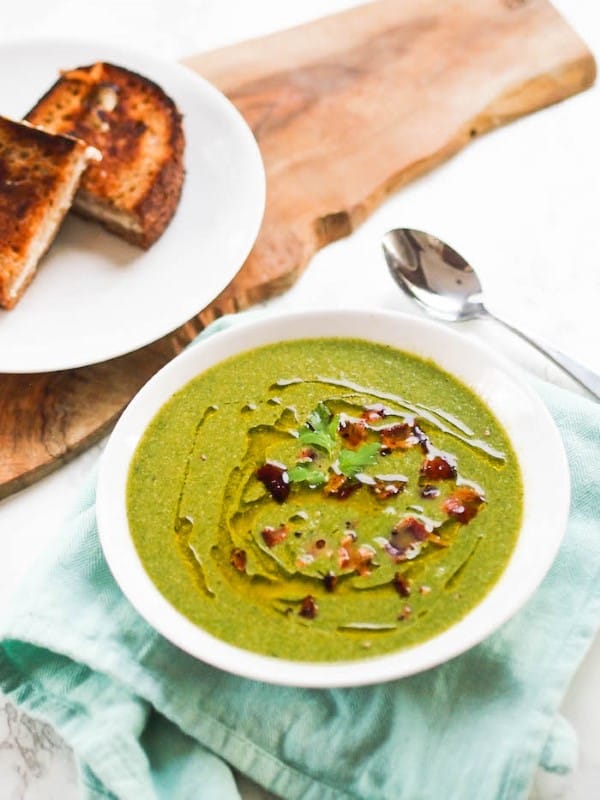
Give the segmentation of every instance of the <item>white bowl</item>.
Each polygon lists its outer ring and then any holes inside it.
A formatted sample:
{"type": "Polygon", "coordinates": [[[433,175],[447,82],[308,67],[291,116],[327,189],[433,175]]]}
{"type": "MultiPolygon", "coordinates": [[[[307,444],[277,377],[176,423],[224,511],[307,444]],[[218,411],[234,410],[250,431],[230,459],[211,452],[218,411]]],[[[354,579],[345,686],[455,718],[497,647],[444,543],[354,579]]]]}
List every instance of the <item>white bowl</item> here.
{"type": "Polygon", "coordinates": [[[375,311],[336,310],[294,313],[247,320],[193,345],[161,370],[139,392],[120,419],[103,454],[97,493],[97,515],[101,544],[114,577],[133,606],[157,631],[186,652],[215,666],[249,678],[281,684],[311,687],[346,686],[380,682],[419,672],[443,662],[477,644],[508,620],[530,597],[551,566],[565,530],[570,498],[568,466],[561,439],[545,406],[531,388],[525,384],[509,364],[485,347],[436,323],[395,313],[375,311]],[[465,617],[440,634],[420,644],[393,653],[366,660],[319,663],[284,660],[250,652],[217,639],[184,617],[161,595],[145,572],[129,533],[126,509],[126,484],[130,462],[138,442],[152,418],[173,393],[207,368],[241,351],[287,339],[334,336],[351,337],[384,343],[430,359],[468,385],[492,410],[508,434],[520,464],[524,490],[524,514],[517,542],[506,568],[493,588],[465,617]]]}

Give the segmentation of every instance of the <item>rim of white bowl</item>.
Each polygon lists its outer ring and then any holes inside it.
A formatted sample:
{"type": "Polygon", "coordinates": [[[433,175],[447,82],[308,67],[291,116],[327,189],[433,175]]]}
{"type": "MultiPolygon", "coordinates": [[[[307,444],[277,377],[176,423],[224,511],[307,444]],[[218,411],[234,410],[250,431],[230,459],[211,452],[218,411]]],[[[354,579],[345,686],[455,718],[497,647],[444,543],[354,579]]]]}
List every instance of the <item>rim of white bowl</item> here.
{"type": "Polygon", "coordinates": [[[565,532],[570,502],[570,479],[567,460],[560,434],[543,402],[506,359],[479,343],[436,322],[392,311],[349,309],[322,309],[274,314],[244,320],[193,345],[160,370],[135,396],[116,426],[102,455],[97,492],[97,517],[100,539],[108,565],[120,588],[142,617],[169,641],[191,655],[214,666],[243,677],[275,684],[319,688],[365,685],[403,677],[429,669],[464,652],[493,633],[526,603],[551,567],[565,532]],[[167,399],[196,375],[227,357],[271,342],[312,337],[353,337],[382,343],[431,359],[468,385],[490,407],[508,434],[521,467],[524,493],[523,519],[516,545],[502,575],[482,600],[458,622],[425,642],[384,655],[340,662],[305,662],[265,656],[222,641],[187,619],[164,598],[147,575],[129,533],[126,511],[126,480],[131,458],[144,429],[167,399]],[[548,505],[548,486],[552,486],[552,503],[548,505]]]}

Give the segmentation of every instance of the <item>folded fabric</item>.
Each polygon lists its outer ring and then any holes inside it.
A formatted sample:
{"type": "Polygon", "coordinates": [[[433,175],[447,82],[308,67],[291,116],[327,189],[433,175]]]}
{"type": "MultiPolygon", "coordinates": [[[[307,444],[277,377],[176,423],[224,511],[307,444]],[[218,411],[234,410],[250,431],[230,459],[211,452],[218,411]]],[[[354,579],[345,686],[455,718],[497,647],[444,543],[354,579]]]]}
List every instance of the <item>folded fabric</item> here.
{"type": "Polygon", "coordinates": [[[228,800],[239,797],[231,765],[283,798],[393,800],[525,798],[537,767],[565,773],[576,763],[576,742],[571,728],[557,713],[563,695],[599,624],[600,594],[600,406],[560,390],[540,384],[539,389],[562,434],[568,454],[572,480],[572,506],[567,533],[553,567],[529,604],[486,641],[450,662],[416,676],[379,685],[348,689],[312,690],[280,687],[239,678],[211,667],[176,649],[143,621],[120,592],[103,558],[96,532],[93,479],[61,535],[36,566],[3,616],[0,647],[0,688],[26,711],[51,723],[75,750],[86,795],[91,798],[228,800]]]}

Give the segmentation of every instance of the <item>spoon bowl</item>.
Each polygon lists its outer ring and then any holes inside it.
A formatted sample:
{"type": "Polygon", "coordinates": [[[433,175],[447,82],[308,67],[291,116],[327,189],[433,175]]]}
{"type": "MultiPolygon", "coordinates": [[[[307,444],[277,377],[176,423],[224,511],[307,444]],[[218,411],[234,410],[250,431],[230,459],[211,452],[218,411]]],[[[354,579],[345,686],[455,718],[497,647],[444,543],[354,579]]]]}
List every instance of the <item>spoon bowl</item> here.
{"type": "Polygon", "coordinates": [[[447,321],[458,321],[476,318],[485,315],[485,310],[482,301],[482,288],[476,273],[464,258],[448,245],[436,237],[421,231],[406,229],[398,229],[389,232],[383,237],[382,245],[389,269],[398,284],[432,315],[447,321]]]}
{"type": "Polygon", "coordinates": [[[476,272],[468,262],[450,246],[433,235],[414,229],[400,228],[387,232],[381,241],[386,261],[393,278],[402,289],[433,317],[447,322],[457,322],[486,317],[492,317],[525,340],[563,369],[575,380],[598,399],[600,399],[600,376],[578,363],[568,356],[542,342],[538,338],[515,327],[487,309],[484,303],[482,287],[476,272]]]}

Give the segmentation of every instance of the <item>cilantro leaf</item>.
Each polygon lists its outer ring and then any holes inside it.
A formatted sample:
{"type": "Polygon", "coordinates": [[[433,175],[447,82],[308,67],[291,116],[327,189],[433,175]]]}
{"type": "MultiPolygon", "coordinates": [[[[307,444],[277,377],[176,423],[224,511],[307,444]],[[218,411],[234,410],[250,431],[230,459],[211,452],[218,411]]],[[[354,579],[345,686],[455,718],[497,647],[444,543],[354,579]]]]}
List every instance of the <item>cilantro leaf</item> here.
{"type": "Polygon", "coordinates": [[[316,408],[308,415],[307,424],[316,432],[327,432],[327,428],[332,416],[331,412],[325,404],[320,401],[316,408]]]}
{"type": "Polygon", "coordinates": [[[299,434],[299,440],[304,446],[313,445],[324,450],[331,455],[334,445],[334,441],[326,434],[320,432],[316,432],[309,429],[303,429],[299,434]]]}
{"type": "Polygon", "coordinates": [[[299,441],[305,445],[313,445],[324,450],[331,455],[335,446],[335,429],[331,430],[333,421],[331,413],[325,404],[319,403],[315,409],[309,414],[306,425],[299,433],[299,441]]]}
{"type": "Polygon", "coordinates": [[[367,466],[376,463],[376,456],[380,449],[380,444],[377,442],[363,444],[358,450],[341,449],[339,456],[338,463],[341,473],[348,477],[353,478],[367,466]]]}
{"type": "Polygon", "coordinates": [[[336,414],[331,417],[331,420],[328,426],[328,432],[330,436],[334,441],[336,438],[340,422],[340,415],[336,414]]]}
{"type": "Polygon", "coordinates": [[[292,483],[305,482],[312,486],[316,486],[324,484],[327,479],[325,473],[309,465],[300,464],[288,470],[289,479],[292,483]]]}

